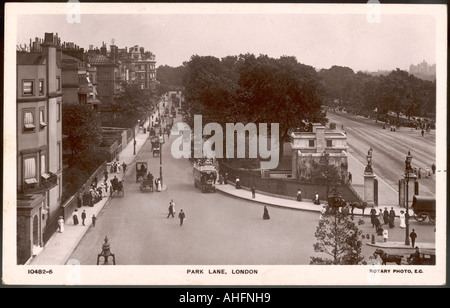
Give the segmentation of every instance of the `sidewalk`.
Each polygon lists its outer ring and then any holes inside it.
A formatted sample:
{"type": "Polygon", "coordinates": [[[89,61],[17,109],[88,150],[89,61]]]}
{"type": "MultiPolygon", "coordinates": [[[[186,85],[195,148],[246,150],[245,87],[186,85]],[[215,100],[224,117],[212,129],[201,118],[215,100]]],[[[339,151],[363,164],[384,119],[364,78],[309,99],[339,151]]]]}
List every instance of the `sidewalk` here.
{"type": "MultiPolygon", "coordinates": [[[[41,252],[30,260],[27,264],[36,265],[64,265],[84,235],[91,226],[91,220],[93,213],[97,216],[103,208],[110,200],[109,191],[107,195],[92,207],[86,206],[79,208],[79,218],[80,224],[75,226],[71,220],[66,220],[63,233],[56,232],[49,240],[41,252]],[[84,209],[86,212],[86,217],[85,226],[82,226],[81,221],[81,214],[84,209]]],[[[134,150],[133,140],[131,140],[119,155],[120,164],[124,162],[128,165],[127,172],[131,171],[131,166],[141,150],[148,138],[148,134],[140,133],[135,136],[136,142],[136,155],[133,154],[134,150]]],[[[111,178],[115,175],[119,178],[123,177],[123,171],[118,174],[109,174],[108,178],[111,178]]],[[[147,121],[143,127],[147,127],[149,121],[147,121]]]]}
{"type": "MultiPolygon", "coordinates": [[[[253,199],[249,188],[243,187],[239,190],[234,188],[234,184],[230,184],[226,185],[216,185],[216,190],[221,193],[235,197],[272,206],[297,210],[313,211],[320,212],[326,201],[321,199],[321,205],[314,205],[311,199],[298,202],[295,198],[291,197],[275,195],[261,191],[256,191],[256,197],[253,199]]],[[[378,206],[374,206],[377,212],[387,206],[389,211],[392,206],[398,217],[401,210],[406,210],[398,205],[398,193],[381,179],[379,179],[378,191],[379,199],[378,206]]],[[[361,198],[363,197],[363,176],[365,166],[350,154],[349,153],[348,158],[349,171],[353,174],[353,181],[352,186],[361,198]]],[[[358,209],[354,209],[354,215],[358,216],[362,216],[362,210],[358,209]]],[[[370,212],[369,206],[364,213],[365,216],[369,216],[370,212]]]]}

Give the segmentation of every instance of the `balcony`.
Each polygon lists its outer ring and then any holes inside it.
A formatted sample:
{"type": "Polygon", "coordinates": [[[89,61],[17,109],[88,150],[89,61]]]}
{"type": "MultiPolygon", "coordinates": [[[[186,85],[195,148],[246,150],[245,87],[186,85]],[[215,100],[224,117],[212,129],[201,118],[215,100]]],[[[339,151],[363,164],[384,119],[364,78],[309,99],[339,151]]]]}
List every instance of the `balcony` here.
{"type": "Polygon", "coordinates": [[[33,182],[29,180],[30,184],[26,183],[23,184],[25,185],[19,186],[17,191],[18,195],[43,193],[48,190],[56,186],[57,186],[57,175],[54,174],[50,172],[46,173],[46,174],[41,176],[41,180],[40,182],[30,183],[33,182]]]}

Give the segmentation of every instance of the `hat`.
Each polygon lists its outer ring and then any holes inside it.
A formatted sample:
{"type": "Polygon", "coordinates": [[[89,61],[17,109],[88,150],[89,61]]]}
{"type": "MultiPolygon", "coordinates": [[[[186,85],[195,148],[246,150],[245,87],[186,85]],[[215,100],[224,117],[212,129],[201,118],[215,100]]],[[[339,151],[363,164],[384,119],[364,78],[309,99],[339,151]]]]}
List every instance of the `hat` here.
{"type": "Polygon", "coordinates": [[[59,216],[59,218],[63,218],[63,216],[59,216]]]}

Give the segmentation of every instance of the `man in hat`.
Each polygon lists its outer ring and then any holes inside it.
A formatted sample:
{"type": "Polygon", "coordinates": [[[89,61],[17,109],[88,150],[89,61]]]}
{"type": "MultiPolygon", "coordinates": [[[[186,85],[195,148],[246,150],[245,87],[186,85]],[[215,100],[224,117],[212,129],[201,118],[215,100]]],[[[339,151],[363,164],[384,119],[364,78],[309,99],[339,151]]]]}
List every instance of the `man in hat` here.
{"type": "Polygon", "coordinates": [[[383,216],[384,224],[388,225],[389,223],[389,213],[387,209],[387,207],[385,207],[383,214],[383,216]]]}
{"type": "Polygon", "coordinates": [[[179,214],[178,216],[180,220],[180,226],[184,225],[183,224],[183,220],[185,219],[185,214],[183,210],[184,209],[181,209],[179,214]]]}
{"type": "Polygon", "coordinates": [[[81,215],[82,221],[82,225],[85,226],[86,213],[84,209],[81,215]]]}

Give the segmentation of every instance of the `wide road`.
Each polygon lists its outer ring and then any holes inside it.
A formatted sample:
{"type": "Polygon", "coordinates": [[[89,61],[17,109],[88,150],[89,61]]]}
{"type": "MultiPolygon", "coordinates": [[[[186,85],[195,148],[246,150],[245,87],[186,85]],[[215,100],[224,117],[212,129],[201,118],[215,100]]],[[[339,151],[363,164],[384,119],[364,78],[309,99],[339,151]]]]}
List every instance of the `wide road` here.
{"type": "MultiPolygon", "coordinates": [[[[398,180],[401,179],[405,168],[405,159],[409,149],[413,157],[412,162],[412,167],[420,168],[424,171],[427,167],[431,169],[431,165],[436,162],[436,144],[435,131],[426,132],[422,138],[421,131],[405,127],[397,128],[395,132],[391,131],[388,127],[382,130],[382,125],[371,120],[340,112],[335,113],[331,111],[327,111],[327,115],[329,122],[333,122],[337,124],[337,129],[341,129],[341,124],[347,135],[347,143],[349,147],[349,152],[361,162],[365,165],[367,164],[366,155],[371,146],[373,150],[373,168],[375,173],[396,190],[398,190],[398,180]]],[[[433,175],[430,179],[422,177],[419,181],[420,184],[419,189],[419,195],[435,195],[435,178],[433,175]]]]}

